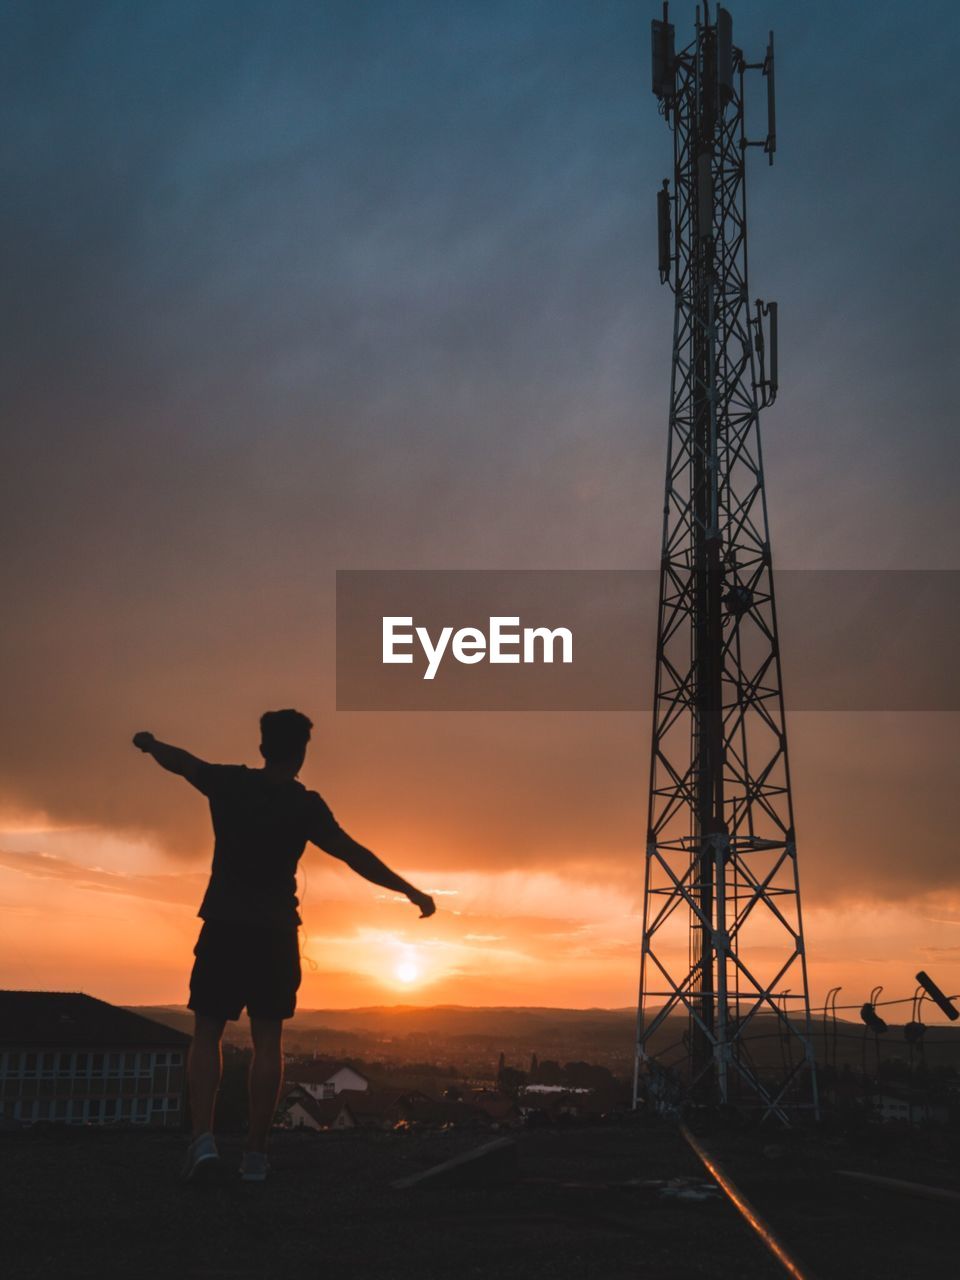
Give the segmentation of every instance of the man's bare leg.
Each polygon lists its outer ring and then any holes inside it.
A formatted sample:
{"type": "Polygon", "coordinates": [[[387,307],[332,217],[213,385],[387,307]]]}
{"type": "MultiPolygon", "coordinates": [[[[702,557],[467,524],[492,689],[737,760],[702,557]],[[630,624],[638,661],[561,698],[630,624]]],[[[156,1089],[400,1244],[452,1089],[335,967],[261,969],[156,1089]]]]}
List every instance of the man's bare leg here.
{"type": "Polygon", "coordinates": [[[194,1138],[213,1131],[215,1105],[222,1074],[222,1059],[221,1040],[225,1024],[223,1020],[196,1014],[194,1035],[188,1058],[188,1082],[194,1138]]]}
{"type": "Polygon", "coordinates": [[[283,1072],[282,1041],[282,1021],[251,1018],[251,1027],[254,1049],[249,1075],[249,1132],[246,1149],[256,1152],[265,1152],[278,1101],[283,1072]]]}

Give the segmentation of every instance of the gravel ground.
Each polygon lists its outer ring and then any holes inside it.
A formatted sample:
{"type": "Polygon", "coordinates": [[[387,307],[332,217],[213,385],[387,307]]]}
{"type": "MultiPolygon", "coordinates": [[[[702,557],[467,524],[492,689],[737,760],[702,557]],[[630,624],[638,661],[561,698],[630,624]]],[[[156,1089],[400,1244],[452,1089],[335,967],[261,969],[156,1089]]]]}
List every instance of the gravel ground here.
{"type": "MultiPolygon", "coordinates": [[[[267,1278],[341,1276],[348,1280],[452,1280],[487,1276],[501,1280],[623,1280],[657,1276],[665,1280],[770,1280],[783,1274],[728,1204],[717,1196],[687,1199],[642,1183],[667,1179],[696,1196],[705,1172],[674,1130],[599,1126],[518,1132],[519,1177],[489,1188],[469,1190],[435,1186],[396,1191],[390,1183],[490,1139],[469,1133],[294,1133],[277,1135],[272,1154],[273,1173],[265,1185],[242,1185],[231,1176],[219,1187],[183,1187],[176,1179],[185,1139],[165,1131],[52,1129],[0,1135],[0,1274],[7,1280],[59,1277],[267,1278]]],[[[714,1133],[706,1138],[739,1185],[818,1280],[953,1274],[952,1241],[956,1206],[892,1196],[843,1182],[834,1171],[852,1167],[950,1186],[949,1155],[925,1159],[922,1144],[891,1152],[800,1136],[788,1141],[714,1133]]],[[[239,1159],[239,1139],[221,1143],[228,1167],[239,1159]]]]}

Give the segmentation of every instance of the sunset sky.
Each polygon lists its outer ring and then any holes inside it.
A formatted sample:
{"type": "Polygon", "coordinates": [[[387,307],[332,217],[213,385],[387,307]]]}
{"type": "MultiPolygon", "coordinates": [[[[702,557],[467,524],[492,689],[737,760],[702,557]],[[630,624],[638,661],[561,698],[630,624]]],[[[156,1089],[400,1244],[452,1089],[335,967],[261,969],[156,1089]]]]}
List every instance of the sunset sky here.
{"type": "MultiPolygon", "coordinates": [[[[334,710],[334,572],[339,568],[652,568],[658,563],[673,297],[657,283],[653,195],[671,166],[671,141],[649,88],[649,22],[661,4],[620,0],[365,3],[326,0],[142,4],[13,0],[0,23],[5,198],[0,207],[4,334],[0,794],[0,986],[77,989],[121,1002],[183,1002],[211,843],[204,798],[129,747],[140,728],[212,760],[257,764],[256,718],[266,707],[300,706],[318,726],[302,780],[321,791],[346,829],[438,900],[430,922],[313,849],[302,862],[306,1008],[395,1002],[631,1006],[637,986],[650,717],[633,713],[341,714],[334,710]]],[[[780,398],[762,424],[775,564],[793,568],[958,568],[956,374],[957,324],[956,5],[930,0],[919,17],[888,1],[795,4],[733,3],[735,41],[759,59],[770,25],[776,29],[779,151],[772,171],[754,152],[749,173],[751,291],[780,302],[780,398]]],[[[842,983],[842,1002],[911,994],[918,967],[960,991],[960,882],[956,814],[960,717],[954,713],[801,713],[789,719],[812,996],[842,983]]],[[[681,44],[692,27],[694,3],[671,6],[681,44]]]]}

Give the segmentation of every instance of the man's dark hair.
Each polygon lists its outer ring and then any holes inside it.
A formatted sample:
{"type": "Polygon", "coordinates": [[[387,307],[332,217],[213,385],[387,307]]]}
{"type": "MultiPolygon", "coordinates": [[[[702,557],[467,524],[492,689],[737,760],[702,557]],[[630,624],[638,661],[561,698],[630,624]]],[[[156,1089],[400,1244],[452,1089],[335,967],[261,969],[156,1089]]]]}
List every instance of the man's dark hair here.
{"type": "Polygon", "coordinates": [[[293,709],[286,709],[275,711],[268,711],[261,716],[260,721],[262,755],[267,763],[276,763],[288,761],[297,757],[303,753],[310,739],[313,724],[307,716],[293,709]]]}

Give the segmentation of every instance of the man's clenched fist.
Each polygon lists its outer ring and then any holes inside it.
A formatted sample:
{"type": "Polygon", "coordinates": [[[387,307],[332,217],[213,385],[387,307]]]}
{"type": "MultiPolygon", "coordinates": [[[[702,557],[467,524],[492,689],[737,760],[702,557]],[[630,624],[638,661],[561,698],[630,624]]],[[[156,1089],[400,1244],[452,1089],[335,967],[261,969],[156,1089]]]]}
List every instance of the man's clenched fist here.
{"type": "Polygon", "coordinates": [[[431,896],[417,892],[409,894],[410,901],[421,910],[421,918],[426,918],[433,915],[437,909],[431,896]]]}

